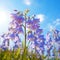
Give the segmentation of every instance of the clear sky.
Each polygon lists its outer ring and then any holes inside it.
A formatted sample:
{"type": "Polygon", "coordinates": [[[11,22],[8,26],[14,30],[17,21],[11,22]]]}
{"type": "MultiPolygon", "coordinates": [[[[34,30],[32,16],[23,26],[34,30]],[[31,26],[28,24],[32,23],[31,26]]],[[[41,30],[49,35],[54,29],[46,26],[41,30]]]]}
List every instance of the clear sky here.
{"type": "MultiPolygon", "coordinates": [[[[34,14],[37,15],[37,17],[39,17],[41,21],[41,28],[43,28],[45,33],[48,31],[53,27],[53,28],[57,28],[58,30],[60,30],[60,0],[0,0],[0,16],[1,16],[1,10],[2,12],[4,11],[4,12],[6,12],[7,14],[6,15],[8,16],[8,13],[13,12],[14,9],[20,10],[19,11],[24,11],[25,9],[27,9],[27,8],[30,9],[29,15],[32,15],[34,14]]],[[[8,25],[9,24],[10,20],[8,17],[6,18],[5,22],[4,19],[2,20],[2,19],[0,19],[0,34],[2,34],[2,33],[7,31],[8,25]]],[[[0,18],[1,18],[1,17],[0,18]]]]}

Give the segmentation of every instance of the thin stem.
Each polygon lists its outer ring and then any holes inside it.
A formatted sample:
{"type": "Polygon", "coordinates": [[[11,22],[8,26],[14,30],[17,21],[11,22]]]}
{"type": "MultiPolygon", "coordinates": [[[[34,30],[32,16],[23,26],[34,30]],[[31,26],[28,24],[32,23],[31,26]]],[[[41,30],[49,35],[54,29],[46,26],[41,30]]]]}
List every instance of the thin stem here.
{"type": "Polygon", "coordinates": [[[27,20],[26,16],[29,11],[27,8],[24,13],[26,14],[24,14],[25,16],[25,49],[26,47],[26,20],[27,20]]]}
{"type": "Polygon", "coordinates": [[[9,50],[9,38],[7,41],[8,48],[9,50]]]}
{"type": "Polygon", "coordinates": [[[26,47],[26,14],[25,16],[25,49],[26,47]]]}

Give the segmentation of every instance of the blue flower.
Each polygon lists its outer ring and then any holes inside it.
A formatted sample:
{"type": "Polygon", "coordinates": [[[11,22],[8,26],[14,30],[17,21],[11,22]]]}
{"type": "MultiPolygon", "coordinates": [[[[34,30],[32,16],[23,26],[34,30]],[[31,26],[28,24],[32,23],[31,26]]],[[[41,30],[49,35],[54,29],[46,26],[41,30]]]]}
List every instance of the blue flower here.
{"type": "Polygon", "coordinates": [[[10,38],[15,38],[15,34],[14,33],[10,33],[12,34],[9,34],[10,38]]]}
{"type": "Polygon", "coordinates": [[[23,32],[23,28],[21,27],[17,27],[16,30],[18,32],[23,32]]]}
{"type": "Polygon", "coordinates": [[[32,25],[33,24],[32,20],[28,20],[27,22],[26,20],[27,25],[32,25]]]}
{"type": "Polygon", "coordinates": [[[32,32],[28,32],[28,38],[33,38],[34,36],[32,32]]]}
{"type": "Polygon", "coordinates": [[[16,45],[12,48],[15,49],[19,48],[18,47],[18,45],[16,45]]]}
{"type": "Polygon", "coordinates": [[[43,32],[43,29],[37,29],[36,32],[36,34],[39,34],[43,32]]]}
{"type": "Polygon", "coordinates": [[[12,12],[11,16],[12,14],[11,18],[12,16],[13,20],[16,20],[16,22],[21,23],[25,20],[22,14],[22,17],[21,15],[13,14],[12,12]]]}
{"type": "Polygon", "coordinates": [[[1,46],[2,50],[6,50],[8,48],[4,45],[1,46]]]}
{"type": "Polygon", "coordinates": [[[39,19],[34,18],[33,21],[34,24],[38,24],[40,22],[39,19]]]}
{"type": "Polygon", "coordinates": [[[45,40],[44,35],[39,35],[38,38],[42,40],[45,40]]]}
{"type": "Polygon", "coordinates": [[[37,24],[33,24],[30,28],[33,30],[36,30],[41,26],[37,24]]]}
{"type": "Polygon", "coordinates": [[[56,37],[55,40],[56,42],[60,41],[60,37],[56,37]]]}

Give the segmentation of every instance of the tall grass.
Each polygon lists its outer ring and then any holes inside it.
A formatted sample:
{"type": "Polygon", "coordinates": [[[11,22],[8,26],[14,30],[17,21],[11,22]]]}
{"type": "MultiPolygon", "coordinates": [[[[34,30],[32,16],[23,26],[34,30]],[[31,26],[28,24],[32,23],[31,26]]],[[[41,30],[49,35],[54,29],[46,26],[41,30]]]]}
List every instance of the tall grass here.
{"type": "Polygon", "coordinates": [[[48,56],[40,55],[36,53],[29,52],[27,47],[23,49],[18,48],[18,49],[12,51],[7,49],[3,51],[4,50],[0,49],[0,60],[56,60],[60,60],[57,56],[57,59],[56,57],[54,58],[50,58],[48,59],[48,56]]]}

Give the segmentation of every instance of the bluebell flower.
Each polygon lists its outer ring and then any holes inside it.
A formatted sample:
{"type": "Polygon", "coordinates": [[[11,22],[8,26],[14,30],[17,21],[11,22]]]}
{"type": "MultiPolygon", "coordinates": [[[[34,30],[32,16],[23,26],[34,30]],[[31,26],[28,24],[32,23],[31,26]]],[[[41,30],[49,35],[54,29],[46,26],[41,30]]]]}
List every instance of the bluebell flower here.
{"type": "Polygon", "coordinates": [[[4,45],[1,46],[1,47],[3,51],[7,49],[8,48],[4,45]]]}
{"type": "Polygon", "coordinates": [[[38,44],[38,43],[35,39],[34,41],[34,45],[37,46],[38,44]]]}
{"type": "Polygon", "coordinates": [[[32,38],[33,40],[34,36],[32,32],[29,32],[28,35],[28,39],[32,38]]]}
{"type": "Polygon", "coordinates": [[[32,20],[28,20],[27,22],[26,20],[27,25],[32,25],[33,24],[32,20]]]}
{"type": "Polygon", "coordinates": [[[18,47],[18,45],[16,45],[12,48],[15,49],[19,48],[18,47]]]}
{"type": "Polygon", "coordinates": [[[23,28],[22,27],[18,27],[17,26],[16,31],[20,33],[23,32],[23,28]]]}
{"type": "Polygon", "coordinates": [[[60,32],[57,30],[54,31],[58,34],[60,32]]]}
{"type": "Polygon", "coordinates": [[[10,38],[14,38],[13,39],[15,38],[15,34],[14,33],[10,33],[12,34],[9,34],[10,38]]]}
{"type": "Polygon", "coordinates": [[[14,20],[16,20],[16,22],[21,23],[25,20],[23,16],[15,14],[12,13],[11,16],[13,19],[14,20]]]}
{"type": "Polygon", "coordinates": [[[33,30],[37,30],[40,26],[41,25],[37,25],[33,24],[30,28],[33,30]]]}
{"type": "Polygon", "coordinates": [[[42,40],[45,40],[44,35],[39,35],[38,38],[42,40]]]}
{"type": "Polygon", "coordinates": [[[43,31],[43,29],[37,29],[36,31],[36,35],[37,33],[38,35],[42,33],[43,31]]]}
{"type": "Polygon", "coordinates": [[[34,18],[33,21],[34,24],[38,24],[40,22],[39,19],[34,18]]]}

